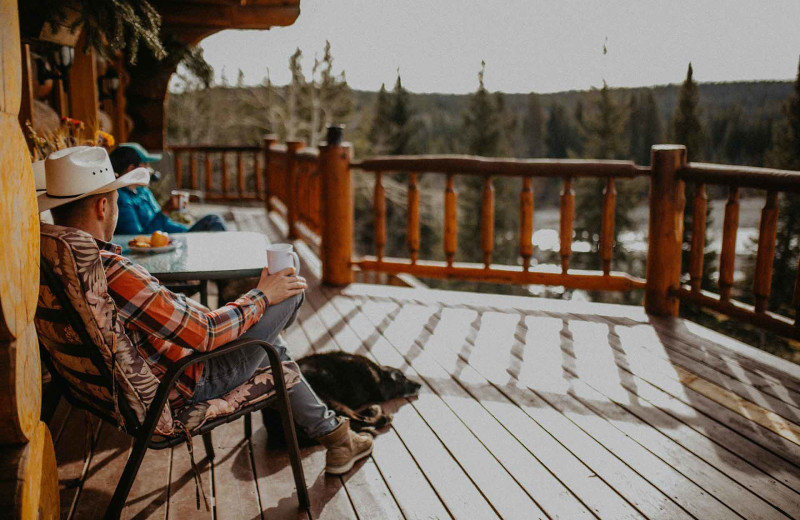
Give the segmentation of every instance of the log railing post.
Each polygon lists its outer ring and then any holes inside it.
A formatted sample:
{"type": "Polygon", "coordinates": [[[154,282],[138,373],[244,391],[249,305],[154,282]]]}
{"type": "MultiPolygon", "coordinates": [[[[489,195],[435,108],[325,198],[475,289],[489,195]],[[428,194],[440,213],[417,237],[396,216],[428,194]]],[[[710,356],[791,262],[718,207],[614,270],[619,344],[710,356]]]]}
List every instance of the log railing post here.
{"type": "Polygon", "coordinates": [[[408,207],[407,216],[407,245],[412,265],[417,263],[420,244],[419,198],[419,190],[418,186],[417,173],[410,173],[409,178],[409,183],[407,195],[407,203],[408,207]]]}
{"type": "Polygon", "coordinates": [[[446,179],[446,187],[444,197],[445,214],[444,217],[444,250],[448,268],[452,267],[457,250],[458,236],[457,204],[458,194],[456,190],[454,175],[448,172],[446,179]]]}
{"type": "Polygon", "coordinates": [[[520,237],[519,252],[523,262],[523,268],[526,272],[530,267],[533,254],[533,247],[532,240],[534,217],[534,196],[532,184],[532,178],[528,176],[523,178],[523,184],[520,196],[519,226],[520,232],[520,237]]]}
{"type": "Polygon", "coordinates": [[[175,177],[176,189],[182,189],[183,182],[182,175],[182,170],[181,151],[174,151],[174,165],[175,177]]]}
{"type": "Polygon", "coordinates": [[[287,141],[287,163],[286,182],[287,190],[285,203],[287,208],[288,239],[295,239],[299,236],[295,228],[299,214],[299,165],[295,154],[304,147],[303,141],[287,141]]]}
{"type": "Polygon", "coordinates": [[[350,167],[351,145],[341,143],[341,134],[331,130],[341,130],[336,127],[330,127],[328,133],[328,141],[319,148],[319,167],[322,183],[321,197],[322,217],[322,231],[321,242],[323,282],[332,285],[346,285],[352,282],[351,260],[353,248],[354,215],[352,185],[350,167]]]}
{"type": "Polygon", "coordinates": [[[678,171],[686,162],[686,147],[681,145],[655,145],[651,152],[651,172],[648,250],[646,271],[645,310],[651,314],[666,316],[677,316],[679,308],[679,302],[676,292],[680,284],[683,231],[683,213],[685,201],[684,182],[678,178],[678,171]]]}
{"type": "Polygon", "coordinates": [[[264,189],[265,208],[268,214],[273,209],[271,203],[271,183],[274,176],[271,170],[273,166],[271,163],[271,146],[277,143],[277,136],[273,134],[269,134],[264,137],[262,146],[263,148],[263,169],[264,181],[263,183],[264,189]]]}

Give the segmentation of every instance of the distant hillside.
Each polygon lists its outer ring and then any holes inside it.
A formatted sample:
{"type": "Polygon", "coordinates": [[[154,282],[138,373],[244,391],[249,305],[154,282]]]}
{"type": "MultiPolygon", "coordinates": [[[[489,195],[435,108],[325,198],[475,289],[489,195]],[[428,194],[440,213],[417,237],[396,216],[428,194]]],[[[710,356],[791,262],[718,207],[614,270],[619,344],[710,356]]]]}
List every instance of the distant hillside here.
{"type": "MultiPolygon", "coordinates": [[[[772,125],[781,115],[781,105],[793,89],[790,81],[755,81],[700,84],[699,108],[707,136],[706,148],[701,155],[707,160],[759,166],[763,161],[763,153],[771,144],[772,125]]],[[[172,94],[168,109],[168,142],[176,144],[194,141],[232,144],[258,141],[268,128],[265,117],[247,101],[259,87],[214,87],[210,90],[172,94]],[[206,125],[210,119],[215,127],[198,133],[198,125],[206,125]]],[[[462,151],[461,124],[469,95],[410,93],[411,106],[418,120],[416,140],[419,153],[457,153],[462,151]]],[[[346,138],[355,144],[355,152],[359,155],[371,153],[367,137],[373,114],[377,92],[353,90],[352,95],[353,109],[346,121],[346,138]]],[[[563,105],[570,116],[580,100],[585,108],[592,104],[593,91],[568,91],[541,95],[541,103],[547,115],[554,102],[563,105]]],[[[662,127],[666,132],[677,101],[680,84],[651,87],[662,121],[662,127]]],[[[527,101],[527,94],[505,94],[505,103],[509,113],[521,122],[527,101]]],[[[631,95],[644,93],[649,88],[618,88],[611,91],[620,105],[627,105],[631,95]]],[[[518,136],[511,136],[513,155],[521,155],[523,149],[518,136]]]]}

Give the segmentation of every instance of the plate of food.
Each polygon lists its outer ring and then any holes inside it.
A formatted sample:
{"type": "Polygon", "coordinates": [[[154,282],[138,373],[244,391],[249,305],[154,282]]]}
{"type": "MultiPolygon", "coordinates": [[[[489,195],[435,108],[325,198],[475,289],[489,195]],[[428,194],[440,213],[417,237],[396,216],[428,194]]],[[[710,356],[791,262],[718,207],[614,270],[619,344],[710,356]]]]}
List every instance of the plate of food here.
{"type": "Polygon", "coordinates": [[[157,253],[168,252],[174,250],[176,245],[166,232],[155,231],[151,236],[142,235],[137,236],[128,242],[129,249],[134,252],[147,253],[157,253]]]}

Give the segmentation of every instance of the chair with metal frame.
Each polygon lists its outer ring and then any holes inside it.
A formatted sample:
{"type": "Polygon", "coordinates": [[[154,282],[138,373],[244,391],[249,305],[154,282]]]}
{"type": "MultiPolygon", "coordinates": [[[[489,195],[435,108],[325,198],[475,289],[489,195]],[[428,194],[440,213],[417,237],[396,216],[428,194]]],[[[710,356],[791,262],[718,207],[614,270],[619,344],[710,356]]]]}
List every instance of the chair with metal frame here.
{"type": "MultiPolygon", "coordinates": [[[[251,431],[250,414],[273,404],[277,405],[283,427],[297,491],[300,508],[308,510],[310,503],[303,473],[282,364],[277,349],[267,342],[251,339],[237,340],[209,352],[200,352],[186,357],[175,363],[162,378],[143,421],[139,421],[135,413],[125,399],[117,397],[116,382],[101,354],[87,331],[85,323],[68,298],[63,284],[47,260],[42,256],[41,265],[42,282],[47,284],[63,310],[63,315],[55,318],[40,306],[37,312],[37,318],[44,314],[47,319],[60,319],[67,322],[77,334],[81,344],[69,346],[69,355],[76,356],[89,360],[98,374],[86,376],[94,379],[94,383],[102,386],[115,396],[119,414],[124,418],[124,431],[134,438],[134,445],[105,515],[106,519],[119,518],[141,463],[148,448],[162,449],[178,445],[190,440],[183,431],[167,437],[154,434],[163,409],[167,405],[170,391],[182,373],[190,366],[251,345],[260,345],[266,352],[270,361],[275,389],[274,395],[254,403],[245,405],[229,415],[213,418],[188,434],[192,436],[202,435],[209,459],[213,460],[214,455],[211,440],[211,431],[218,426],[232,421],[244,416],[246,438],[250,439],[251,431]]],[[[114,412],[104,413],[96,407],[87,405],[86,395],[63,375],[55,366],[49,352],[39,340],[42,359],[62,393],[72,405],[88,411],[120,428],[119,421],[114,419],[114,412]]],[[[69,378],[80,377],[81,374],[70,373],[69,378]]]]}

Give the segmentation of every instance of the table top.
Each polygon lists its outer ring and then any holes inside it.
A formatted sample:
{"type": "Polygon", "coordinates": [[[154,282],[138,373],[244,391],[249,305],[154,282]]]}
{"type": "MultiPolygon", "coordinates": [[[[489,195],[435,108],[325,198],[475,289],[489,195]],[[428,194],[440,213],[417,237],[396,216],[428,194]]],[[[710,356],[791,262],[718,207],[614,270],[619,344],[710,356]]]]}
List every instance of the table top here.
{"type": "Polygon", "coordinates": [[[231,232],[209,232],[175,233],[169,235],[176,244],[175,250],[162,253],[143,253],[131,251],[127,244],[135,235],[117,235],[111,240],[122,247],[122,254],[141,265],[162,282],[172,282],[192,280],[206,280],[231,279],[258,276],[267,263],[266,250],[269,240],[264,234],[252,232],[229,231],[231,232]]]}

